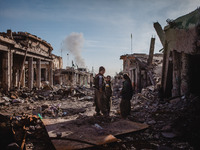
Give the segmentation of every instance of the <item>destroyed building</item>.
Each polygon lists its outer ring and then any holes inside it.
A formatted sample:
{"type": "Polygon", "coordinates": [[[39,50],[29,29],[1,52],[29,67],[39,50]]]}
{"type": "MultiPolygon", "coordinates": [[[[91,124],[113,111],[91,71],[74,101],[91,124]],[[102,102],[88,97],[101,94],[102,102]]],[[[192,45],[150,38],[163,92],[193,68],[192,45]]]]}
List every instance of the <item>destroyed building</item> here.
{"type": "Polygon", "coordinates": [[[90,87],[93,81],[93,74],[89,73],[85,68],[79,68],[75,69],[75,67],[66,67],[66,69],[63,69],[63,64],[62,57],[52,54],[53,60],[53,68],[54,76],[53,74],[54,83],[52,84],[57,85],[55,84],[70,86],[81,86],[90,87]]]}
{"type": "Polygon", "coordinates": [[[81,86],[90,87],[92,86],[93,78],[93,74],[89,72],[84,68],[79,68],[75,69],[74,67],[66,67],[68,68],[64,69],[55,70],[54,77],[54,84],[57,84],[71,86],[81,86]]]}
{"type": "Polygon", "coordinates": [[[53,70],[62,69],[63,67],[63,62],[62,57],[52,54],[53,62],[53,70]]]}
{"type": "Polygon", "coordinates": [[[142,88],[144,88],[150,85],[157,85],[155,84],[159,83],[160,79],[162,64],[162,59],[163,55],[161,54],[153,54],[154,48],[152,41],[156,42],[155,41],[155,38],[152,38],[151,42],[150,51],[151,54],[149,55],[140,53],[128,54],[120,56],[120,60],[121,58],[123,61],[123,73],[125,73],[129,74],[135,92],[141,92],[142,88]]]}
{"type": "Polygon", "coordinates": [[[156,30],[159,37],[164,48],[163,64],[162,75],[162,89],[164,97],[172,97],[184,95],[188,95],[190,93],[197,95],[199,95],[200,75],[199,65],[200,63],[200,7],[194,11],[186,15],[180,17],[174,20],[167,19],[168,25],[164,27],[164,31],[158,22],[154,23],[154,27],[156,30]]]}
{"type": "Polygon", "coordinates": [[[0,87],[7,91],[8,91],[16,87],[27,87],[32,90],[35,82],[36,87],[41,87],[41,80],[48,80],[51,86],[53,83],[53,66],[52,57],[51,53],[53,49],[51,45],[45,41],[38,37],[29,33],[25,32],[12,32],[11,30],[7,30],[7,33],[1,32],[0,35],[0,87]]]}

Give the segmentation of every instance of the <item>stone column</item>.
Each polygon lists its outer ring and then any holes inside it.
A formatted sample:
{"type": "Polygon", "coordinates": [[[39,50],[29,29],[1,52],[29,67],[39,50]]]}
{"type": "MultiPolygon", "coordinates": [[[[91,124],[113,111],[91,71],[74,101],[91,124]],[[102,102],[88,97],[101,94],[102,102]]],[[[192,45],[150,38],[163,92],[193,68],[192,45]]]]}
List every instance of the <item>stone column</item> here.
{"type": "Polygon", "coordinates": [[[33,58],[31,57],[29,58],[28,59],[28,88],[31,89],[33,88],[33,76],[34,78],[33,73],[33,58]]]}
{"type": "Polygon", "coordinates": [[[25,65],[23,71],[22,75],[21,86],[24,87],[25,87],[25,65]]]}
{"type": "Polygon", "coordinates": [[[10,59],[9,60],[9,66],[10,64],[9,72],[10,76],[9,74],[10,82],[10,89],[13,89],[13,54],[12,50],[10,50],[9,55],[10,59]]]}
{"type": "Polygon", "coordinates": [[[41,87],[41,59],[37,59],[36,64],[36,87],[39,88],[41,87]]]}
{"type": "Polygon", "coordinates": [[[49,63],[49,81],[51,87],[53,84],[53,62],[51,60],[49,63]]]}
{"type": "Polygon", "coordinates": [[[12,74],[11,76],[12,70],[12,64],[13,60],[11,60],[12,56],[11,57],[12,53],[8,52],[4,52],[6,53],[3,53],[2,70],[3,68],[3,80],[2,78],[3,85],[2,83],[3,88],[5,91],[9,91],[11,88],[12,76],[11,78],[12,74]]]}

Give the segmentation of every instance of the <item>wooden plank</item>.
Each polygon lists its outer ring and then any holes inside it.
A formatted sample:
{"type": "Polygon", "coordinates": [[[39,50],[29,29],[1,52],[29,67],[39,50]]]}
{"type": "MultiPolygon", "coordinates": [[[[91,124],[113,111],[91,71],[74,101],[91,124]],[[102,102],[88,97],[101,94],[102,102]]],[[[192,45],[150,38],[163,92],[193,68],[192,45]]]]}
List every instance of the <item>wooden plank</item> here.
{"type": "Polygon", "coordinates": [[[43,121],[45,125],[48,132],[50,138],[52,138],[52,142],[57,150],[62,149],[76,149],[87,148],[91,147],[95,145],[100,145],[117,141],[117,138],[113,136],[124,134],[137,131],[144,129],[148,127],[148,125],[134,122],[126,120],[119,120],[115,122],[110,123],[106,123],[98,124],[104,129],[98,129],[93,125],[95,124],[87,123],[90,121],[86,120],[83,124],[76,120],[54,119],[43,119],[43,121]],[[57,139],[54,138],[56,138],[58,133],[61,133],[61,137],[57,139]]]}

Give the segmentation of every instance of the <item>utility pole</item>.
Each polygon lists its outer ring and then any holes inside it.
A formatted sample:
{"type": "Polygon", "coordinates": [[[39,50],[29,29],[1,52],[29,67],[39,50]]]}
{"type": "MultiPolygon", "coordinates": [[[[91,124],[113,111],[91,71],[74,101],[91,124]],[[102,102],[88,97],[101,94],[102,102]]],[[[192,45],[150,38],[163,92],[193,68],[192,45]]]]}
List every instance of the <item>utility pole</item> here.
{"type": "Polygon", "coordinates": [[[67,52],[67,66],[69,66],[69,54],[67,52]]]}
{"type": "Polygon", "coordinates": [[[62,44],[64,42],[61,42],[61,58],[62,56],[63,47],[62,44]]]}
{"type": "Polygon", "coordinates": [[[132,53],[132,32],[131,34],[131,55],[132,53]]]}

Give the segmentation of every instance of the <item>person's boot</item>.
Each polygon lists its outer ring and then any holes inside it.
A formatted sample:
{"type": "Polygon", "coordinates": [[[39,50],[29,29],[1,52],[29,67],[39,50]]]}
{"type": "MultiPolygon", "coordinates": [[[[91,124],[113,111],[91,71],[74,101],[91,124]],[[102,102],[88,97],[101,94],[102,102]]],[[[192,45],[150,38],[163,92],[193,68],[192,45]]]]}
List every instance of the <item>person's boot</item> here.
{"type": "Polygon", "coordinates": [[[101,116],[101,113],[100,112],[96,112],[93,116],[101,116]]]}

